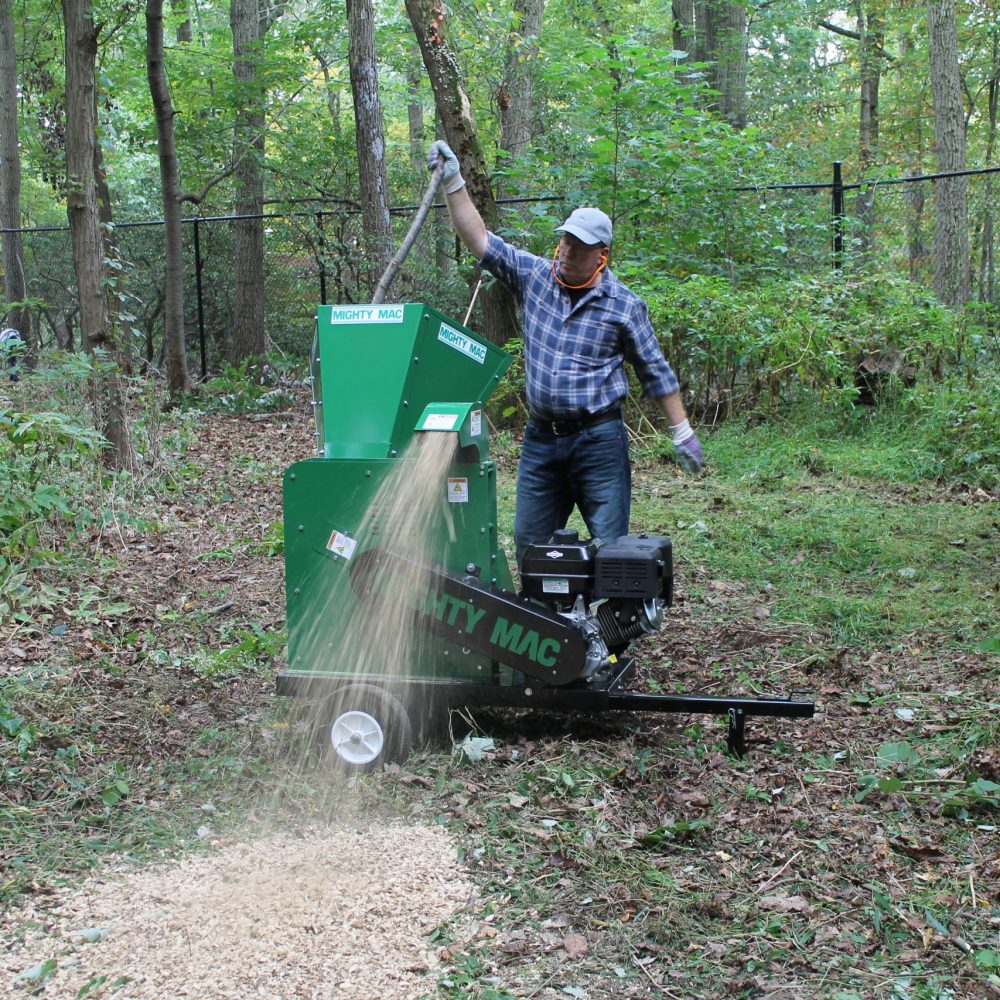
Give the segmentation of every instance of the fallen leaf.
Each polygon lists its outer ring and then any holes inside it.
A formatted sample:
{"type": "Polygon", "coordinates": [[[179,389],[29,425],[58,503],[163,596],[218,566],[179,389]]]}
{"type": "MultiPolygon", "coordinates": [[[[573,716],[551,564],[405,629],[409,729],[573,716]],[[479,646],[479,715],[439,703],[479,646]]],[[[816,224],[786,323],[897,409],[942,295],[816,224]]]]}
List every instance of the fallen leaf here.
{"type": "Polygon", "coordinates": [[[563,939],[562,945],[567,954],[570,959],[577,959],[581,958],[587,953],[588,947],[586,939],[582,935],[576,934],[567,934],[563,939]]]}
{"type": "Polygon", "coordinates": [[[796,895],[790,896],[777,895],[765,897],[759,900],[758,904],[761,909],[772,910],[779,912],[806,912],[810,911],[810,905],[804,897],[796,895]]]}

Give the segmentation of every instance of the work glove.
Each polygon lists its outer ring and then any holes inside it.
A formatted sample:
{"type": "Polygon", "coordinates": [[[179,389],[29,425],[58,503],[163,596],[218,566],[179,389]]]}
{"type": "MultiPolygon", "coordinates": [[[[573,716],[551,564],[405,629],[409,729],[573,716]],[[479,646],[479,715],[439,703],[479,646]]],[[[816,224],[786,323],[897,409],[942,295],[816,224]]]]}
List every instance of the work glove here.
{"type": "Polygon", "coordinates": [[[460,165],[456,155],[445,141],[437,140],[431,146],[428,153],[428,169],[433,171],[439,164],[443,165],[441,177],[442,186],[445,194],[451,194],[461,189],[466,184],[460,172],[460,165]]]}
{"type": "Polygon", "coordinates": [[[682,423],[671,427],[673,444],[677,461],[684,471],[688,473],[697,473],[701,471],[703,464],[702,446],[699,439],[691,427],[689,421],[685,419],[682,423]]]}

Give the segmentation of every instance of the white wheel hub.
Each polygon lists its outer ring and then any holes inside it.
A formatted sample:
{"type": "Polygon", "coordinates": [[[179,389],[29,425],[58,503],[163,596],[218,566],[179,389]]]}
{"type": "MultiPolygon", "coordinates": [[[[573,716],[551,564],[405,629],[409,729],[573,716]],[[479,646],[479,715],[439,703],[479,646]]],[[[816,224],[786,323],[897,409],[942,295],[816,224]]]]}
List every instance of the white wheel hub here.
{"type": "Polygon", "coordinates": [[[381,725],[371,714],[358,710],[343,712],[334,720],[330,729],[330,738],[333,751],[344,761],[353,765],[366,765],[377,759],[382,752],[385,744],[385,737],[381,725]]]}

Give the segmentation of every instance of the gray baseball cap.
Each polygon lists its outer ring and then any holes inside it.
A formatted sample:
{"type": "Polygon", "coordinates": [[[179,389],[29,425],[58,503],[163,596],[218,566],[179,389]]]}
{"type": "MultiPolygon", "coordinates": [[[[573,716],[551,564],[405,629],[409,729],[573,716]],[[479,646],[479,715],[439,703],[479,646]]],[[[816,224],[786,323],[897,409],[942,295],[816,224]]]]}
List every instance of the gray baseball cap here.
{"type": "Polygon", "coordinates": [[[610,247],[612,239],[612,224],[610,219],[602,210],[592,207],[582,207],[574,210],[562,225],[555,231],[569,233],[588,245],[603,244],[610,247]]]}

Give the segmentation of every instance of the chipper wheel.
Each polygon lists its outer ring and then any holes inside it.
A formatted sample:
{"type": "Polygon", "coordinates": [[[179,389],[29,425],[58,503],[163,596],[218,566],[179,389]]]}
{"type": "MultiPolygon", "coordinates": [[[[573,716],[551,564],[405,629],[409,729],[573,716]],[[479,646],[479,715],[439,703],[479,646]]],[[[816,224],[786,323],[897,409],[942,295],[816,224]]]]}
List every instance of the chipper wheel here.
{"type": "Polygon", "coordinates": [[[399,700],[386,690],[370,684],[356,683],[344,686],[331,696],[327,704],[326,720],[321,729],[321,736],[327,751],[338,767],[346,771],[369,771],[391,762],[400,763],[406,759],[412,747],[412,727],[408,714],[399,700]]]}

